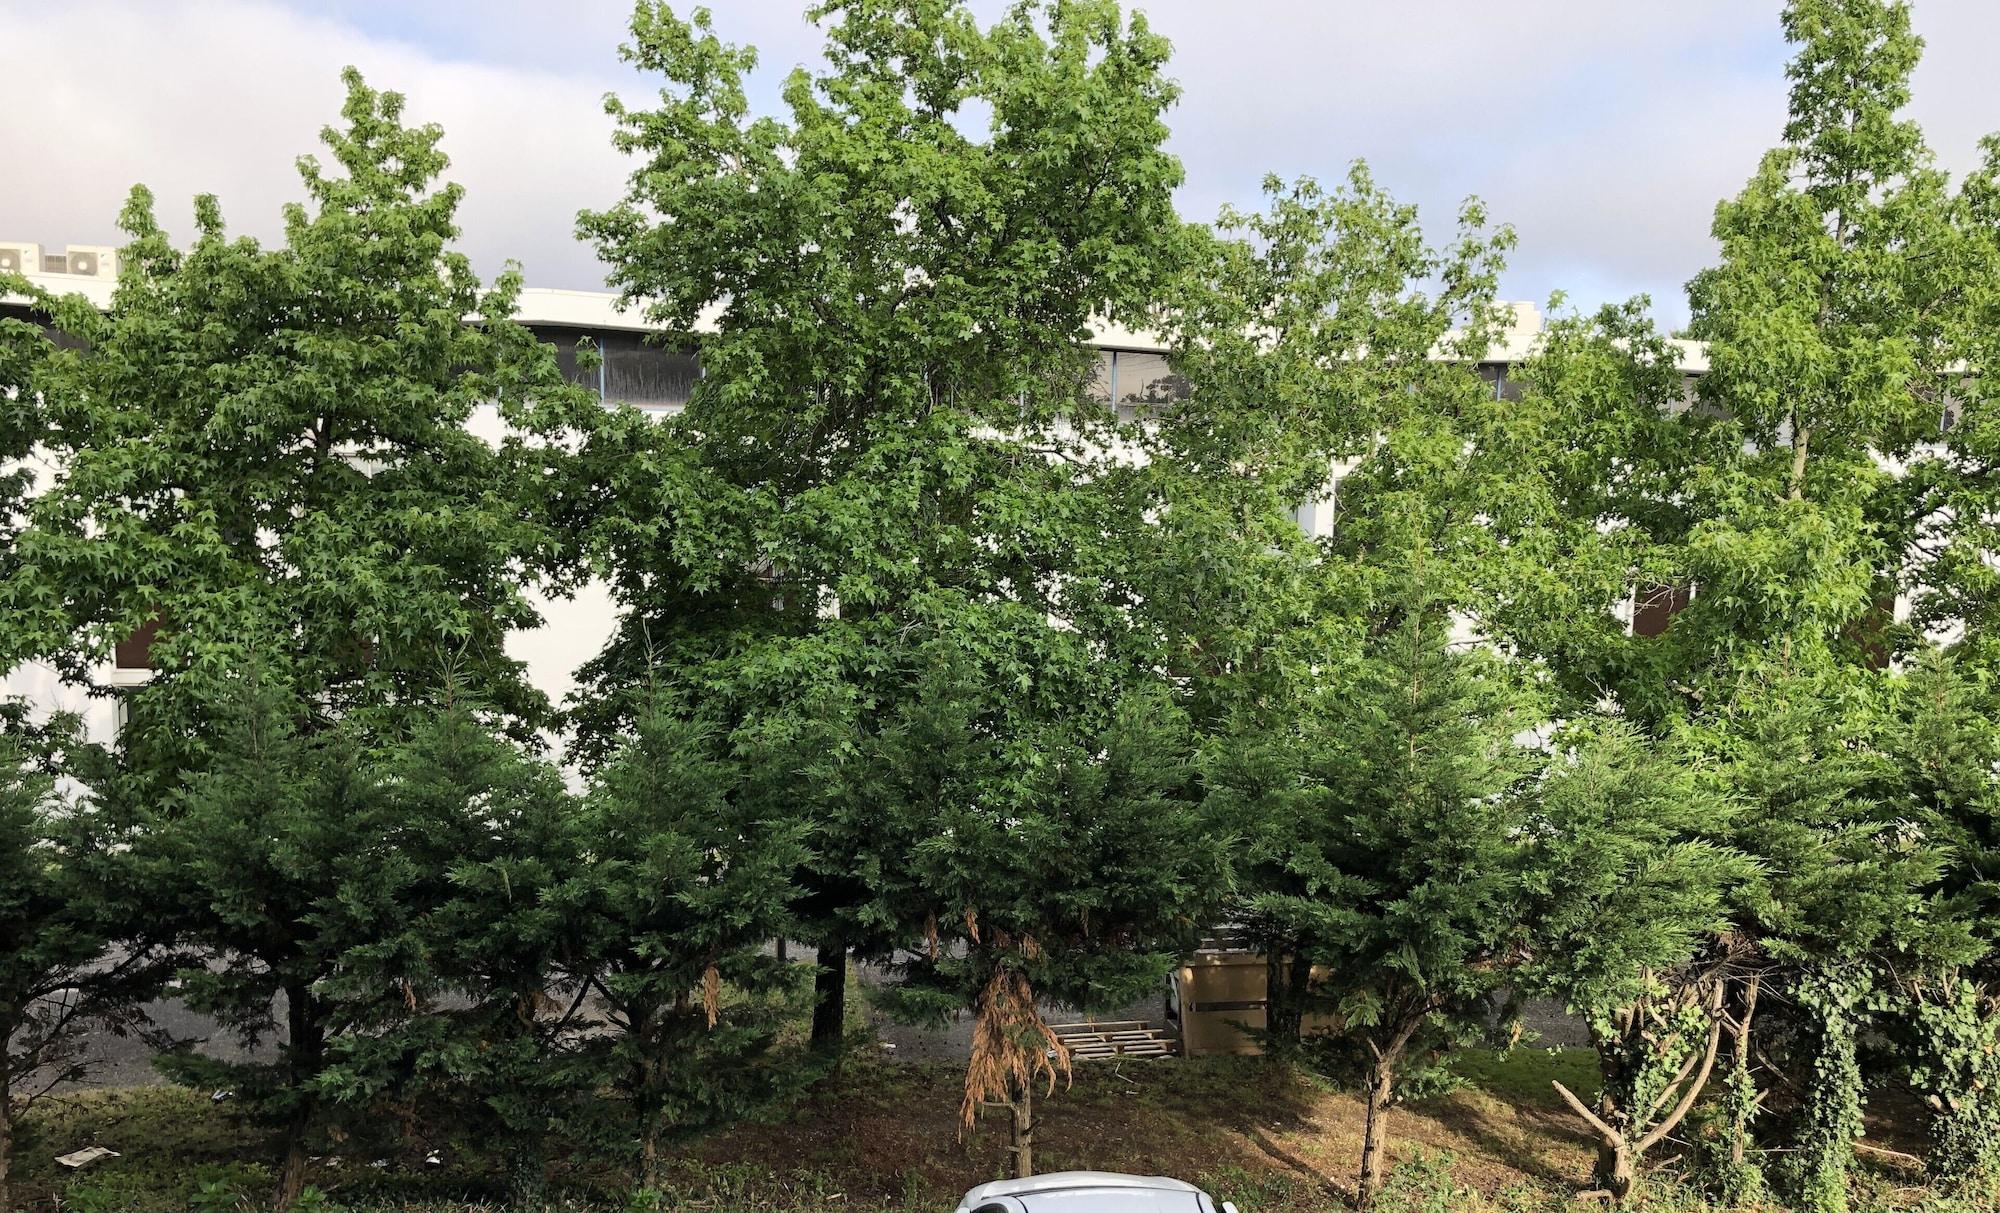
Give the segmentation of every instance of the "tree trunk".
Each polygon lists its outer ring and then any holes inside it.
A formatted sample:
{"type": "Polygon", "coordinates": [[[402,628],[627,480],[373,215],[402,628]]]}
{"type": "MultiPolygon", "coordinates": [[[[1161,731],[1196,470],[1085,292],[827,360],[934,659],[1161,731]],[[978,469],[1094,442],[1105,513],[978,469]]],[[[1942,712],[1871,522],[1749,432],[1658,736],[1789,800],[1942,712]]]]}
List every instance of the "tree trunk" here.
{"type": "MultiPolygon", "coordinates": [[[[0,1065],[0,1213],[5,1213],[12,1209],[10,1181],[13,1149],[13,1113],[10,1083],[4,1065],[0,1065]]],[[[5,1038],[0,1036],[0,1045],[4,1045],[5,1038]]]]}
{"type": "Polygon", "coordinates": [[[1760,994],[1761,976],[1753,973],[1746,981],[1743,1010],[1735,1022],[1732,1043],[1732,1087],[1739,1096],[1733,1102],[1730,1129],[1730,1159],[1732,1167],[1740,1174],[1748,1161],[1751,1116],[1754,1106],[1744,1100],[1743,1093],[1747,1092],[1752,1061],[1752,1025],[1760,994]]]}
{"type": "Polygon", "coordinates": [[[1284,1056],[1294,1052],[1300,1041],[1302,1025],[1297,991],[1294,986],[1295,966],[1279,947],[1272,946],[1266,956],[1266,1025],[1267,1053],[1274,1056],[1284,1056]]]}
{"type": "Polygon", "coordinates": [[[311,1092],[311,1084],[318,1075],[323,1060],[323,1031],[309,987],[300,983],[286,986],[288,1029],[288,1077],[296,1102],[284,1132],[284,1155],[276,1196],[276,1209],[286,1210],[296,1203],[303,1191],[308,1160],[307,1145],[316,1116],[317,1099],[311,1092]]]}
{"type": "Polygon", "coordinates": [[[844,1018],[847,975],[847,940],[837,932],[826,935],[818,942],[810,1046],[813,1051],[833,1061],[836,1067],[844,1048],[844,1018]]]}
{"type": "Polygon", "coordinates": [[[1379,1053],[1371,1069],[1367,1097],[1363,1152],[1361,1160],[1357,1204],[1362,1209],[1370,1208],[1386,1181],[1386,1153],[1389,1113],[1393,1094],[1396,1058],[1392,1053],[1379,1053]]]}
{"type": "Polygon", "coordinates": [[[663,1050],[655,1038],[658,1030],[650,1008],[629,1011],[630,1031],[639,1051],[633,1074],[632,1105],[636,1119],[640,1146],[636,1178],[641,1189],[656,1191],[659,1179],[661,1126],[663,1110],[659,1096],[664,1070],[659,1055],[663,1050]]]}
{"type": "Polygon", "coordinates": [[[660,1131],[657,1116],[649,1116],[647,1122],[642,1131],[639,1173],[639,1185],[642,1190],[657,1191],[660,1172],[660,1131]]]}
{"type": "Polygon", "coordinates": [[[1028,1178],[1034,1176],[1034,1137],[1035,1133],[1033,1081],[1031,1077],[1020,1085],[1017,1095],[1010,1103],[1011,1135],[1013,1158],[1013,1178],[1028,1178]]]}
{"type": "Polygon", "coordinates": [[[524,1212],[544,1210],[547,1187],[547,1171],[543,1142],[539,1134],[532,1135],[515,1133],[507,1153],[509,1207],[524,1212]]]}
{"type": "Polygon", "coordinates": [[[1621,1139],[1617,1145],[1606,1150],[1608,1165],[1601,1159],[1599,1180],[1614,1204],[1622,1204],[1632,1199],[1636,1191],[1637,1169],[1637,1160],[1628,1140],[1621,1139]]]}
{"type": "MultiPolygon", "coordinates": [[[[1636,1161],[1633,1156],[1629,1137],[1622,1131],[1611,1135],[1599,1134],[1597,1159],[1592,1182],[1621,1202],[1630,1196],[1636,1173],[1636,1161]]],[[[1620,1106],[1618,1092],[1625,1089],[1623,1062],[1600,1045],[1598,1051],[1600,1074],[1600,1093],[1597,1112],[1604,1125],[1621,1127],[1629,1122],[1628,1110],[1620,1106]]]]}

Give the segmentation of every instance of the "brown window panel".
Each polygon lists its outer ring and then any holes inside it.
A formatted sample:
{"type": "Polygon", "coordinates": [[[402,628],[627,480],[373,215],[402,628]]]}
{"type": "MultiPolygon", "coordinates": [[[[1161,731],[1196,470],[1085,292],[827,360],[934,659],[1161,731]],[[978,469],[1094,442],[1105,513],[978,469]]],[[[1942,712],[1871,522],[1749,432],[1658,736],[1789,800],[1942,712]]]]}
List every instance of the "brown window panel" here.
{"type": "Polygon", "coordinates": [[[116,668],[128,670],[150,670],[154,668],[151,651],[160,629],[160,618],[156,615],[149,618],[142,626],[125,638],[117,642],[114,648],[114,664],[116,668]]]}
{"type": "Polygon", "coordinates": [[[1655,585],[1641,590],[1637,595],[1633,617],[1632,631],[1635,636],[1651,638],[1663,634],[1674,615],[1686,607],[1691,599],[1691,591],[1687,586],[1655,585]]]}

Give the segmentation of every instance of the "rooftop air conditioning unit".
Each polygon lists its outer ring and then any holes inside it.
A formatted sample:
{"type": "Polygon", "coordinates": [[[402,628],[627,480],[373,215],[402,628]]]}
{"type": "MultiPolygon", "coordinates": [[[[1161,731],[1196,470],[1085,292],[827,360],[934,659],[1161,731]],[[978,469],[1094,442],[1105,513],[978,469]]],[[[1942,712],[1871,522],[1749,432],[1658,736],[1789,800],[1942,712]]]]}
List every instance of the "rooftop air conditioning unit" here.
{"type": "Polygon", "coordinates": [[[73,275],[93,277],[113,277],[116,272],[116,249],[109,246],[84,246],[68,245],[66,259],[66,272],[73,275]]]}
{"type": "Polygon", "coordinates": [[[0,243],[0,273],[17,274],[40,274],[42,260],[40,246],[36,244],[14,243],[0,243]]]}

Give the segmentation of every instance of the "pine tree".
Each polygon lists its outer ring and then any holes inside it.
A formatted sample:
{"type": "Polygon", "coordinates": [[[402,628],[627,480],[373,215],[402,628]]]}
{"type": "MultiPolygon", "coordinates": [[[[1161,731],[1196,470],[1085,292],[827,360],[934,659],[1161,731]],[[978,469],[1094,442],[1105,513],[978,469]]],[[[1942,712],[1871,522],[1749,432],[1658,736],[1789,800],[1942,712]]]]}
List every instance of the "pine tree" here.
{"type": "Polygon", "coordinates": [[[730,1122],[787,1089],[787,1072],[771,1054],[775,1032],[788,1007],[790,966],[762,949],[791,925],[794,874],[806,866],[805,826],[784,803],[798,776],[770,753],[664,710],[664,705],[643,716],[632,739],[597,773],[577,812],[576,829],[588,840],[587,985],[613,1033],[596,1045],[607,1084],[629,1105],[640,1186],[651,1189],[659,1181],[662,1142],[730,1122]]]}
{"type": "Polygon", "coordinates": [[[436,891],[400,899],[405,918],[376,925],[365,946],[350,951],[332,988],[358,999],[375,992],[360,1030],[342,1037],[321,1087],[350,1106],[389,1096],[445,1109],[457,1135],[500,1158],[511,1199],[519,1208],[539,1207],[554,1139],[589,1122],[582,1103],[598,1074],[586,1056],[582,1017],[592,969],[593,902],[578,807],[553,766],[530,756],[488,727],[469,703],[452,703],[383,759],[383,793],[391,820],[410,832],[397,843],[413,868],[444,877],[436,891]]]}
{"type": "Polygon", "coordinates": [[[1720,1055],[1724,1030],[1723,997],[1737,973],[1740,949],[1731,938],[1735,910],[1760,877],[1754,863],[1729,846],[1734,804],[1678,743],[1654,744],[1629,722],[1585,719],[1566,728],[1555,740],[1556,761],[1540,785],[1527,834],[1533,854],[1525,863],[1535,955],[1522,974],[1522,989],[1558,999],[1588,1023],[1599,1064],[1600,1095],[1593,1109],[1558,1082],[1556,1089],[1601,1138],[1596,1181],[1619,1202],[1635,1197],[1643,1155],[1674,1133],[1701,1095],[1720,1055]]]}
{"type": "Polygon", "coordinates": [[[1094,696],[1066,696],[1061,674],[1080,680],[1095,676],[1085,667],[1029,675],[1026,665],[1012,664],[1020,683],[977,665],[981,657],[1006,661],[1009,651],[940,639],[923,651],[914,689],[870,744],[868,793],[884,807],[885,836],[876,852],[882,890],[879,912],[925,925],[914,952],[880,996],[893,1014],[923,1023],[970,1012],[974,1037],[961,1110],[968,1129],[986,1101],[1009,1105],[1015,1175],[1034,1174],[1035,1090],[1067,1077],[1071,1060],[1042,1017],[1045,1005],[1089,1012],[1124,1006],[1159,985],[1183,947],[1190,946],[1220,897],[1221,847],[1195,799],[1186,719],[1161,693],[1136,692],[1119,702],[1111,719],[1100,725],[1087,710],[1094,696]],[[1068,697],[1085,710],[1056,706],[1068,697]]]}

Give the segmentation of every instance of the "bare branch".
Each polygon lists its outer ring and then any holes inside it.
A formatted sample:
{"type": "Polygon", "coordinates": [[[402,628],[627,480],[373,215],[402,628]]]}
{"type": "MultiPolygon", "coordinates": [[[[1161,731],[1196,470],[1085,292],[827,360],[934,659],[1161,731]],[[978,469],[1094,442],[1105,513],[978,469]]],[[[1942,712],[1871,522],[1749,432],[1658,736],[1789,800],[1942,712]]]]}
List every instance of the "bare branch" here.
{"type": "Polygon", "coordinates": [[[1561,1082],[1552,1080],[1552,1086],[1573,1111],[1583,1118],[1600,1134],[1607,1144],[1615,1146],[1623,1142],[1623,1135],[1612,1128],[1591,1110],[1561,1082]]]}

